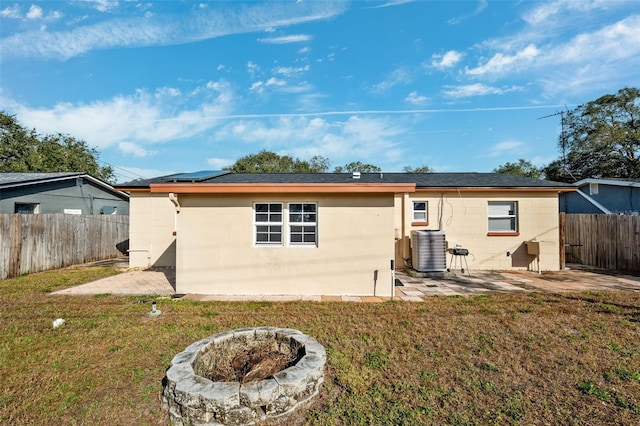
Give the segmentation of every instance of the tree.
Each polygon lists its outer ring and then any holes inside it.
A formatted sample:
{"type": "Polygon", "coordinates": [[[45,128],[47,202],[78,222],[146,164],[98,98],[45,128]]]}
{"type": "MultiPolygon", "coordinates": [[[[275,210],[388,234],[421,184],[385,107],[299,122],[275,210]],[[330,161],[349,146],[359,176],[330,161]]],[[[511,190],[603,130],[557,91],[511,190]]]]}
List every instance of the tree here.
{"type": "Polygon", "coordinates": [[[37,136],[34,130],[28,130],[22,127],[13,116],[0,112],[0,171],[7,172],[26,172],[32,170],[37,157],[35,148],[38,142],[37,136]]]}
{"type": "Polygon", "coordinates": [[[312,157],[309,161],[310,165],[310,172],[317,173],[324,173],[328,171],[331,164],[330,160],[322,156],[317,155],[312,157]]]}
{"type": "Polygon", "coordinates": [[[410,166],[404,166],[402,170],[406,173],[429,173],[434,172],[432,168],[426,165],[421,165],[423,166],[416,167],[414,168],[410,166]]]}
{"type": "Polygon", "coordinates": [[[78,172],[87,173],[110,183],[114,178],[113,169],[109,166],[100,167],[99,162],[99,154],[97,150],[88,146],[86,142],[63,134],[39,136],[34,129],[26,129],[18,123],[16,117],[0,111],[0,172],[78,172]]]}
{"type": "Polygon", "coordinates": [[[267,150],[263,150],[256,154],[251,154],[240,158],[232,165],[224,169],[237,173],[321,173],[326,172],[329,168],[330,164],[329,160],[321,156],[314,156],[308,161],[295,158],[285,155],[282,156],[276,153],[267,150]]]}
{"type": "Polygon", "coordinates": [[[343,166],[338,166],[334,168],[334,173],[351,173],[355,172],[368,173],[380,172],[383,170],[379,167],[371,164],[366,164],[359,161],[355,161],[357,162],[352,162],[347,164],[343,166]]]}
{"type": "Polygon", "coordinates": [[[615,94],[608,94],[578,107],[562,115],[563,130],[559,140],[559,145],[564,157],[551,163],[544,170],[546,177],[553,180],[569,182],[586,178],[604,178],[609,177],[640,178],[640,90],[636,88],[623,88],[615,94]]]}
{"type": "Polygon", "coordinates": [[[504,164],[493,170],[494,173],[508,174],[513,175],[539,179],[543,176],[544,173],[542,168],[539,168],[533,165],[530,161],[523,159],[518,159],[517,163],[508,162],[504,164]]]}

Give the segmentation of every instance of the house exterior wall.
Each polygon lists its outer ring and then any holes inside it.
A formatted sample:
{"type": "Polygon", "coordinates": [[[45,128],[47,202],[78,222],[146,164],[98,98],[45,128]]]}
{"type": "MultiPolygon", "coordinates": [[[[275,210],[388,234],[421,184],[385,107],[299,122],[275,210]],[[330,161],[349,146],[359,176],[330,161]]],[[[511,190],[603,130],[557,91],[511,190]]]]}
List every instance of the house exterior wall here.
{"type": "MultiPolygon", "coordinates": [[[[591,193],[589,184],[582,185],[579,189],[613,213],[623,213],[628,214],[640,212],[640,188],[636,187],[621,185],[611,185],[598,183],[598,194],[591,193]]],[[[560,211],[571,214],[602,214],[603,212],[579,194],[575,192],[561,194],[559,200],[560,211]]]]}
{"type": "MultiPolygon", "coordinates": [[[[640,188],[636,187],[613,186],[604,184],[606,185],[599,185],[599,189],[598,194],[591,196],[597,201],[608,208],[614,213],[631,213],[640,211],[640,188]]],[[[588,192],[588,187],[583,190],[588,192]]]]}
{"type": "Polygon", "coordinates": [[[573,192],[569,193],[564,193],[559,195],[559,211],[570,214],[600,214],[604,213],[600,209],[590,202],[577,192],[573,192]]]}
{"type": "Polygon", "coordinates": [[[178,293],[235,294],[368,295],[390,296],[392,288],[390,262],[394,255],[394,198],[392,194],[343,194],[312,194],[308,195],[292,194],[201,195],[179,194],[181,209],[178,220],[176,284],[178,293]],[[288,246],[285,239],[283,246],[271,247],[254,245],[254,202],[257,202],[305,202],[317,203],[317,246],[288,246]]]}
{"type": "Polygon", "coordinates": [[[129,259],[130,267],[146,268],[152,266],[167,266],[176,267],[175,246],[176,237],[173,235],[176,211],[174,206],[166,193],[156,193],[158,194],[131,192],[130,197],[130,226],[129,259]]]}
{"type": "Polygon", "coordinates": [[[129,205],[128,201],[109,192],[85,179],[80,178],[56,181],[4,189],[0,190],[0,213],[14,214],[16,203],[34,203],[39,204],[39,213],[64,213],[65,209],[72,210],[79,210],[84,215],[101,214],[103,207],[116,207],[117,214],[129,215],[129,205]]]}
{"type": "MultiPolygon", "coordinates": [[[[496,270],[522,269],[539,270],[536,257],[527,253],[526,241],[536,239],[540,242],[540,252],[539,261],[541,270],[558,270],[560,266],[559,241],[558,196],[552,192],[487,192],[438,193],[430,192],[420,192],[396,195],[395,220],[394,226],[396,231],[396,263],[401,266],[405,263],[404,259],[411,259],[410,236],[412,230],[444,230],[448,247],[453,248],[458,244],[471,252],[467,258],[469,269],[496,270]],[[516,201],[518,206],[518,235],[488,236],[488,201],[516,201]],[[418,200],[428,201],[428,225],[412,225],[412,204],[418,200]]],[[[450,263],[451,255],[447,253],[447,267],[450,263]]]]}

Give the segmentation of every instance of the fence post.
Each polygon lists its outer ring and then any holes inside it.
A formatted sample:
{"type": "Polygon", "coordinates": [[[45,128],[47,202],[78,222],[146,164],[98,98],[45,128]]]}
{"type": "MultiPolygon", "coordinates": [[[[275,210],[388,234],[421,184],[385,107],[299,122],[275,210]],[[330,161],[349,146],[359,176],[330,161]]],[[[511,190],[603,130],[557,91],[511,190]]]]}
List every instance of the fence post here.
{"type": "Polygon", "coordinates": [[[9,249],[8,277],[12,277],[20,275],[21,260],[22,242],[20,215],[14,213],[11,217],[9,233],[9,249]]]}

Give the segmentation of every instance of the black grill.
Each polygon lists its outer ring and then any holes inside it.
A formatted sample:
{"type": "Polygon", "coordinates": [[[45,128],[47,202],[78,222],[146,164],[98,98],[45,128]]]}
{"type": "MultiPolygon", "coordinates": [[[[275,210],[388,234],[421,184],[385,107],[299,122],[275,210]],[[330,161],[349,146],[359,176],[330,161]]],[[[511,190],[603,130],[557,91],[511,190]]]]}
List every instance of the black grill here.
{"type": "Polygon", "coordinates": [[[468,249],[460,248],[453,248],[452,250],[452,254],[456,256],[466,256],[469,254],[469,250],[468,249]]]}

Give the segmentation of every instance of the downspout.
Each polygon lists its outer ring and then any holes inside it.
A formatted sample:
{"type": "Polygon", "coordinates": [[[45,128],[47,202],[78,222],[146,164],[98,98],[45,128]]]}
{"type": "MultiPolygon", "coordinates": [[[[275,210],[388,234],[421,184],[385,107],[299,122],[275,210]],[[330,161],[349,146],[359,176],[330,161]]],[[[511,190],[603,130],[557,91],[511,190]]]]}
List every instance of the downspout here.
{"type": "Polygon", "coordinates": [[[407,213],[407,209],[409,194],[407,193],[403,193],[402,200],[402,206],[401,215],[402,219],[401,228],[401,245],[401,255],[405,266],[409,266],[408,261],[409,263],[410,258],[409,251],[409,243],[410,233],[408,233],[407,213]]]}
{"type": "Polygon", "coordinates": [[[170,201],[174,204],[175,208],[174,219],[174,225],[173,236],[177,236],[177,218],[180,211],[181,206],[180,206],[177,195],[174,193],[169,193],[168,196],[170,201]]]}

